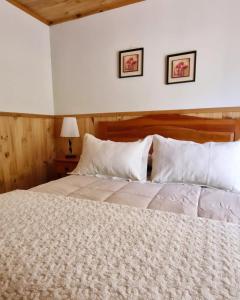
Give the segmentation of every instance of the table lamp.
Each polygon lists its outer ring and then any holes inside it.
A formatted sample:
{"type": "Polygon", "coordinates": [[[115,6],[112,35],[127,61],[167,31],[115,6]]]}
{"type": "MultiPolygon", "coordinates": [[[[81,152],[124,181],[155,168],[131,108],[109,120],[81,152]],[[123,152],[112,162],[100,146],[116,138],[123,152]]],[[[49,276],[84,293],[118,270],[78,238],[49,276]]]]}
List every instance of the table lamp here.
{"type": "Polygon", "coordinates": [[[78,137],[80,137],[79,131],[77,123],[76,117],[64,117],[62,125],[61,132],[60,136],[69,138],[68,141],[68,147],[69,145],[68,154],[67,153],[65,157],[68,158],[75,158],[76,156],[77,155],[73,154],[72,147],[72,143],[71,138],[78,137]]]}

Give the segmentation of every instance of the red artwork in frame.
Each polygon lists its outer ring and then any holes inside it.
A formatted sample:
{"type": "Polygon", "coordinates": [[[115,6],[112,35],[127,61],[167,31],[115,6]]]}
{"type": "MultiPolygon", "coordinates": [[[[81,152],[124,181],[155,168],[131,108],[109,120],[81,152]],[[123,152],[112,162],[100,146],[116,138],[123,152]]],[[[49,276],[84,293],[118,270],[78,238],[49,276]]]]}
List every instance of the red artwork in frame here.
{"type": "Polygon", "coordinates": [[[190,59],[188,58],[184,59],[174,60],[172,62],[172,78],[176,78],[187,77],[190,75],[190,59]]]}
{"type": "Polygon", "coordinates": [[[197,52],[195,51],[190,51],[192,52],[187,52],[169,55],[167,57],[166,65],[167,70],[167,74],[166,83],[169,84],[182,83],[187,82],[191,82],[195,81],[196,75],[196,60],[197,52]]]}
{"type": "Polygon", "coordinates": [[[143,61],[144,49],[142,48],[139,48],[135,49],[120,51],[119,54],[119,78],[132,77],[143,76],[143,61]]]}
{"type": "Polygon", "coordinates": [[[138,71],[139,65],[139,54],[136,54],[132,55],[127,55],[123,56],[123,72],[125,73],[130,72],[134,72],[138,71]]]}

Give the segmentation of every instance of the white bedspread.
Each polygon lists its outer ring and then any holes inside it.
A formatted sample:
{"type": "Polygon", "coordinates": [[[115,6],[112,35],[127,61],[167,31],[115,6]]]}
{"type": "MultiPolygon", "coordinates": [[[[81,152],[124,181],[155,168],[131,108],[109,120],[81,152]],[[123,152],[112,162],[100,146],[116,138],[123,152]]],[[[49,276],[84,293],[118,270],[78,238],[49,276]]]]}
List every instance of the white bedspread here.
{"type": "Polygon", "coordinates": [[[105,299],[170,299],[183,300],[240,299],[240,226],[211,220],[173,214],[149,209],[144,209],[54,195],[27,191],[17,191],[0,195],[0,299],[6,299],[105,299]]]}

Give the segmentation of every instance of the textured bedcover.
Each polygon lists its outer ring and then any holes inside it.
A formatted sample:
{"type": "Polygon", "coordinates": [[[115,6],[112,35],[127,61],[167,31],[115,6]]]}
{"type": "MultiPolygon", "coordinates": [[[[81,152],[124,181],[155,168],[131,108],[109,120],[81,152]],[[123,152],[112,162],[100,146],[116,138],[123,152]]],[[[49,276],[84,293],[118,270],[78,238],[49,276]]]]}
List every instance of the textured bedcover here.
{"type": "Polygon", "coordinates": [[[0,195],[0,299],[6,299],[138,299],[197,299],[240,299],[240,229],[239,225],[145,209],[134,208],[119,205],[26,191],[17,191],[0,195]]]}
{"type": "Polygon", "coordinates": [[[129,182],[125,180],[115,180],[90,176],[84,176],[77,175],[70,176],[35,187],[32,191],[49,193],[86,199],[127,205],[142,208],[151,208],[151,209],[184,214],[194,217],[202,217],[240,224],[240,194],[226,192],[222,190],[207,188],[203,188],[199,185],[183,184],[157,184],[151,183],[129,182]]]}

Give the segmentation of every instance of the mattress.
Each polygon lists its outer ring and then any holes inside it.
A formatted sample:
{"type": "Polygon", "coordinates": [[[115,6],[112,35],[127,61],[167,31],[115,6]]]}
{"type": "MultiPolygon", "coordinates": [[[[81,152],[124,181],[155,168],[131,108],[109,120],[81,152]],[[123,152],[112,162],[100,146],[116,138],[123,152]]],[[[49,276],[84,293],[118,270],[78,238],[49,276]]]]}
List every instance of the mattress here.
{"type": "Polygon", "coordinates": [[[202,217],[240,224],[240,194],[228,192],[217,189],[202,187],[198,185],[182,184],[163,184],[134,182],[130,182],[125,180],[102,178],[91,176],[71,175],[33,188],[32,191],[68,196],[79,199],[83,198],[100,202],[104,202],[120,204],[141,208],[148,208],[154,210],[158,210],[188,215],[192,217],[202,217]]]}
{"type": "MultiPolygon", "coordinates": [[[[0,299],[92,299],[149,299],[190,299],[216,299],[221,300],[240,299],[240,225],[169,213],[151,209],[145,209],[90,200],[38,192],[26,191],[14,191],[0,196],[0,299]]],[[[115,190],[119,191],[120,183],[116,181],[112,186],[111,194],[108,189],[104,192],[109,194],[106,201],[110,202],[115,190]]],[[[84,178],[80,182],[85,181],[85,193],[91,194],[91,180],[94,184],[94,178],[84,178]]],[[[62,182],[62,192],[78,195],[79,188],[72,192],[64,179],[62,182]]],[[[138,194],[145,199],[140,206],[147,202],[146,186],[142,185],[138,194]]],[[[130,194],[135,185],[122,183],[123,194],[126,188],[130,194]]],[[[152,186],[152,190],[147,189],[153,198],[159,193],[157,186],[152,186]]],[[[99,188],[107,185],[107,181],[97,180],[99,188]]],[[[104,193],[100,193],[101,200],[105,199],[104,193]]],[[[77,180],[81,177],[73,177],[72,181],[77,180]]],[[[194,188],[190,193],[197,192],[194,188]]]]}

